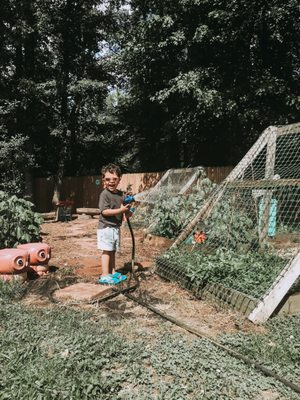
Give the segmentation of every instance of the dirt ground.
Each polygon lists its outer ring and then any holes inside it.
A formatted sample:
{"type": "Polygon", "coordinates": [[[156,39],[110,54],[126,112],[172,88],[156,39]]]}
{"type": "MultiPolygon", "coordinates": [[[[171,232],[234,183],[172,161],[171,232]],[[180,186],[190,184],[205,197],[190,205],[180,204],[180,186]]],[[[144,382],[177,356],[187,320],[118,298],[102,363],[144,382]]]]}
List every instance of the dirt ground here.
{"type": "MultiPolygon", "coordinates": [[[[179,287],[176,283],[165,281],[155,274],[154,263],[154,258],[170,246],[172,242],[167,239],[152,237],[144,238],[142,230],[136,230],[135,234],[136,248],[136,264],[139,268],[140,288],[132,294],[145,300],[161,311],[181,321],[211,337],[215,337],[221,334],[242,331],[262,331],[262,328],[255,326],[241,315],[230,310],[220,308],[214,304],[194,298],[190,292],[179,287]]],[[[97,218],[90,219],[75,219],[69,222],[45,222],[42,227],[42,235],[43,241],[52,247],[52,254],[50,265],[52,272],[45,277],[29,282],[29,291],[24,301],[41,305],[49,305],[49,299],[39,287],[53,292],[53,286],[61,287],[62,280],[67,285],[79,281],[96,283],[101,271],[101,262],[100,253],[96,246],[96,240],[97,218]]],[[[102,317],[121,318],[134,317],[149,331],[158,327],[157,320],[153,313],[121,295],[111,300],[101,303],[99,310],[102,317]]],[[[130,265],[132,246],[131,235],[126,225],[122,228],[121,251],[117,256],[117,269],[126,269],[130,265]]]]}

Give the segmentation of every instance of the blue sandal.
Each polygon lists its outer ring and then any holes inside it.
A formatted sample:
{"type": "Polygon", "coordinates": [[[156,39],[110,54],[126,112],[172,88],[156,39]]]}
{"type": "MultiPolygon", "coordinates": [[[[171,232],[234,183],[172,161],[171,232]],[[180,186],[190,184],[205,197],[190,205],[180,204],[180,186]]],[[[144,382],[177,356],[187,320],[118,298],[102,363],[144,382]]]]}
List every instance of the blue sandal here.
{"type": "Polygon", "coordinates": [[[121,281],[125,281],[127,278],[127,276],[125,275],[120,274],[122,273],[116,272],[110,276],[113,276],[111,277],[118,279],[121,283],[121,281]]]}
{"type": "Polygon", "coordinates": [[[112,275],[105,275],[107,276],[102,276],[98,281],[99,284],[117,284],[121,282],[121,280],[112,275]]]}

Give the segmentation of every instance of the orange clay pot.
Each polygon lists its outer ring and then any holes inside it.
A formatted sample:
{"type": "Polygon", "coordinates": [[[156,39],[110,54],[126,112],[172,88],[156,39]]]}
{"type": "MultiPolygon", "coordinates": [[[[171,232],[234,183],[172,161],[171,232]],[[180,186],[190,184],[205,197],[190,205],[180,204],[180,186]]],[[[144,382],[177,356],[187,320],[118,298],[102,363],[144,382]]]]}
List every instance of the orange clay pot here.
{"type": "Polygon", "coordinates": [[[51,256],[51,249],[49,245],[45,243],[42,243],[39,242],[35,243],[31,243],[19,245],[18,244],[17,248],[23,249],[29,252],[30,259],[29,264],[30,262],[30,266],[37,265],[47,265],[51,256]]]}
{"type": "Polygon", "coordinates": [[[0,279],[4,281],[16,281],[22,283],[26,281],[27,279],[27,272],[20,272],[22,273],[12,274],[0,274],[0,279]]]}
{"type": "Polygon", "coordinates": [[[24,249],[2,249],[0,252],[0,274],[14,274],[24,272],[26,271],[29,263],[29,252],[24,249]]]}

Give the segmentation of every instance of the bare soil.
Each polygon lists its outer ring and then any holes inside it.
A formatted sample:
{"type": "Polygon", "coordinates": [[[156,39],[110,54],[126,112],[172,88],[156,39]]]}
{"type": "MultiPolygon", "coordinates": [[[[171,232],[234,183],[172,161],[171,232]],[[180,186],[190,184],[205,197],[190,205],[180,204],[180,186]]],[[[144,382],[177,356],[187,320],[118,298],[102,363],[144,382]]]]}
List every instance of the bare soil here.
{"type": "MultiPolygon", "coordinates": [[[[172,282],[165,281],[155,274],[154,261],[155,257],[165,251],[170,246],[171,241],[163,238],[151,237],[144,238],[142,230],[136,230],[135,234],[136,246],[136,264],[139,268],[140,286],[133,294],[154,306],[163,312],[181,321],[211,337],[215,337],[221,334],[242,331],[252,332],[263,331],[263,328],[255,326],[241,315],[231,310],[221,308],[212,303],[196,299],[191,293],[172,282]]],[[[52,247],[52,257],[50,261],[51,273],[44,277],[29,283],[28,295],[24,298],[25,302],[42,306],[48,305],[51,300],[50,294],[64,282],[64,286],[81,281],[96,283],[101,271],[101,255],[96,246],[96,232],[98,221],[96,217],[89,219],[75,219],[69,222],[45,222],[42,227],[42,240],[52,247]]],[[[156,331],[163,328],[157,322],[158,317],[148,310],[129,300],[123,294],[115,298],[102,303],[98,306],[99,310],[99,317],[108,317],[118,319],[128,319],[129,335],[132,331],[132,319],[138,320],[139,329],[146,330],[150,336],[152,330],[156,331]]],[[[117,269],[127,270],[131,263],[132,240],[128,228],[125,224],[122,228],[121,251],[117,256],[117,269]]],[[[80,307],[87,307],[85,304],[80,307]]],[[[134,324],[136,329],[138,324],[134,324]]]]}

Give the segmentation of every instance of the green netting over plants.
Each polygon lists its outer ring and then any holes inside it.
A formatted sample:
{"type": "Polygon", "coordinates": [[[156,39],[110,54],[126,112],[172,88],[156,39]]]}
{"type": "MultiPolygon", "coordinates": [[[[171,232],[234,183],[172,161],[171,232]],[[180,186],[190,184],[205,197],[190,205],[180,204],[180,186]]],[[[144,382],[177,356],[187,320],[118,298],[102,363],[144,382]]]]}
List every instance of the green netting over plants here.
{"type": "Polygon", "coordinates": [[[197,211],[208,198],[211,193],[217,187],[207,178],[203,168],[198,167],[196,168],[176,169],[167,171],[166,173],[155,187],[147,192],[134,196],[141,202],[132,217],[132,222],[135,227],[143,227],[149,233],[170,238],[176,238],[181,231],[185,228],[197,211]]]}
{"type": "Polygon", "coordinates": [[[257,298],[261,298],[281,271],[287,260],[279,256],[274,252],[265,252],[261,254],[254,252],[243,253],[221,247],[212,253],[200,252],[195,247],[190,251],[184,252],[177,249],[173,249],[157,260],[158,270],[160,274],[167,278],[176,280],[200,294],[207,284],[220,283],[227,287],[257,298]],[[266,268],[267,265],[272,268],[266,268]]]}
{"type": "Polygon", "coordinates": [[[287,271],[292,266],[300,271],[299,259],[300,245],[300,124],[278,127],[268,127],[237,166],[200,206],[177,238],[172,248],[157,260],[157,273],[169,279],[176,280],[186,287],[195,289],[200,293],[208,284],[219,283],[257,298],[263,298],[287,271]]]}

